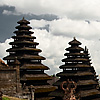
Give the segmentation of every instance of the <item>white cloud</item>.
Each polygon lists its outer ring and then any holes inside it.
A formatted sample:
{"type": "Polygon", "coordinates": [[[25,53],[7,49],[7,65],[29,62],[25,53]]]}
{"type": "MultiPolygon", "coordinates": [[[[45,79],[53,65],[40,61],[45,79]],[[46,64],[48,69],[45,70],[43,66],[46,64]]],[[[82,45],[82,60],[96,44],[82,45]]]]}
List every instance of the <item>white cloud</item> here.
{"type": "Polygon", "coordinates": [[[5,10],[4,9],[3,14],[11,15],[12,13],[12,11],[5,10]]]}
{"type": "Polygon", "coordinates": [[[95,21],[91,21],[89,25],[87,22],[86,22],[82,20],[73,20],[65,18],[61,18],[63,19],[60,19],[52,21],[50,25],[51,25],[50,29],[52,34],[57,35],[71,36],[75,36],[87,38],[94,38],[94,36],[98,36],[96,35],[100,36],[99,33],[100,33],[100,29],[99,26],[100,28],[100,23],[95,21]]]}
{"type": "Polygon", "coordinates": [[[11,39],[7,39],[4,43],[0,43],[0,58],[2,58],[7,55],[8,55],[8,52],[5,51],[12,46],[9,45],[9,41],[10,42],[13,40],[11,39]]]}
{"type": "Polygon", "coordinates": [[[7,10],[3,10],[2,14],[11,15],[20,15],[18,13],[11,11],[7,10]]]}
{"type": "Polygon", "coordinates": [[[40,20],[30,20],[31,25],[35,27],[33,28],[36,28],[45,27],[49,22],[42,19],[40,20]]]}
{"type": "Polygon", "coordinates": [[[98,19],[100,18],[100,14],[98,9],[100,9],[100,0],[73,0],[75,1],[71,0],[1,0],[0,3],[0,5],[3,5],[14,6],[15,8],[16,13],[31,14],[53,14],[61,16],[66,16],[73,19],[98,19]]]}
{"type": "Polygon", "coordinates": [[[39,20],[32,20],[30,21],[33,28],[40,28],[46,26],[44,25],[49,25],[49,30],[50,34],[52,34],[56,36],[72,37],[75,37],[73,36],[77,37],[91,39],[99,39],[100,35],[99,32],[100,34],[100,22],[94,21],[86,22],[88,21],[80,20],[76,20],[68,19],[67,17],[63,17],[65,18],[61,18],[56,20],[51,21],[39,20]]]}

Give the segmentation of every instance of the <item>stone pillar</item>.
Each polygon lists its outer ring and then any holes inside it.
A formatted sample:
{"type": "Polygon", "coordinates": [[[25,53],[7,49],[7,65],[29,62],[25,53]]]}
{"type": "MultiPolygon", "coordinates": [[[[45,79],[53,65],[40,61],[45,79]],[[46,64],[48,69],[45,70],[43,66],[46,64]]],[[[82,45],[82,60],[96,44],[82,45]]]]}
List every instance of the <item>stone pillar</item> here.
{"type": "Polygon", "coordinates": [[[16,69],[16,92],[19,93],[20,93],[21,89],[20,78],[20,63],[17,59],[17,57],[16,57],[14,62],[14,66],[16,69]]]}
{"type": "Polygon", "coordinates": [[[30,93],[31,97],[30,100],[35,100],[34,94],[35,90],[34,86],[31,85],[29,88],[30,89],[30,93]]]}
{"type": "Polygon", "coordinates": [[[0,90],[0,100],[2,100],[2,96],[3,94],[0,90]]]}
{"type": "Polygon", "coordinates": [[[32,100],[34,100],[34,95],[35,89],[33,89],[31,90],[32,100]]]}

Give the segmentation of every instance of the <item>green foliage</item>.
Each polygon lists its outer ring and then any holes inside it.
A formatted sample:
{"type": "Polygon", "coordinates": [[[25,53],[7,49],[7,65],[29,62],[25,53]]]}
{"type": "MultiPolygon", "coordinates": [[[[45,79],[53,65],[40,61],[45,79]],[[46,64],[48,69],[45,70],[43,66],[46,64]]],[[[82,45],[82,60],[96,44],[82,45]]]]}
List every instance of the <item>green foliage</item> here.
{"type": "Polygon", "coordinates": [[[2,100],[26,100],[28,99],[23,99],[12,97],[2,97],[2,100]]]}
{"type": "Polygon", "coordinates": [[[2,100],[11,100],[9,98],[5,97],[3,97],[2,100]]]}

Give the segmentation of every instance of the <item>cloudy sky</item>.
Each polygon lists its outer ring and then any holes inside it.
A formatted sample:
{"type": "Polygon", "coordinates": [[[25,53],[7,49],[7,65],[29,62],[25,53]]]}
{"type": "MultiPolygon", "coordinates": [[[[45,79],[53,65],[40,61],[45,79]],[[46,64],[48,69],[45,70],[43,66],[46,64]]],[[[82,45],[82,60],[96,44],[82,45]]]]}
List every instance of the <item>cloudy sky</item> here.
{"type": "Polygon", "coordinates": [[[43,63],[49,67],[50,67],[50,70],[46,72],[49,74],[57,73],[61,70],[59,70],[59,66],[63,64],[61,61],[64,58],[65,48],[69,47],[68,42],[72,40],[73,38],[74,37],[82,43],[82,45],[83,49],[86,45],[89,50],[89,52],[91,56],[92,61],[91,61],[93,66],[94,66],[97,73],[98,74],[100,74],[100,24],[100,0],[0,0],[0,58],[2,58],[7,55],[6,50],[8,48],[10,48],[9,43],[11,41],[13,41],[10,37],[14,35],[13,33],[15,30],[16,25],[17,27],[17,21],[21,20],[23,16],[28,20],[29,20],[31,24],[29,25],[33,28],[32,31],[36,32],[33,34],[37,37],[36,41],[40,43],[39,44],[38,48],[42,49],[42,53],[39,55],[41,55],[47,58],[43,63]]]}

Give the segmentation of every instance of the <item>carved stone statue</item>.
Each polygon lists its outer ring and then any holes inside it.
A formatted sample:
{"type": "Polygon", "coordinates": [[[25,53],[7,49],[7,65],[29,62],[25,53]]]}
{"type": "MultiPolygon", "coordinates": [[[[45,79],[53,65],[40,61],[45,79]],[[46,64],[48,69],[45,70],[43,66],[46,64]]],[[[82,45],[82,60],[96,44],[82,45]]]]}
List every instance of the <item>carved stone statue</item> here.
{"type": "Polygon", "coordinates": [[[76,87],[77,89],[77,85],[74,81],[67,79],[67,81],[63,81],[61,85],[62,90],[65,92],[64,95],[63,100],[76,100],[76,98],[74,94],[75,92],[76,87]],[[65,82],[66,83],[67,84],[65,89],[64,87],[65,82]]]}

